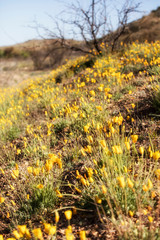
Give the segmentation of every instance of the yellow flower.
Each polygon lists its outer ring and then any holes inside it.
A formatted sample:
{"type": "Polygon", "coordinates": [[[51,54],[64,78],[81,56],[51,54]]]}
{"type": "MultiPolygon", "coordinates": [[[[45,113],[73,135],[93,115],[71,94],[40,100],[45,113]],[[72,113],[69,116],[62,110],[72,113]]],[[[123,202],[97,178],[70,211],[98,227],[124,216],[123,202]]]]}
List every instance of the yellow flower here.
{"type": "Polygon", "coordinates": [[[143,191],[147,192],[149,190],[147,186],[144,184],[142,188],[143,190],[143,191]]]}
{"type": "Polygon", "coordinates": [[[1,196],[0,197],[0,204],[2,204],[5,200],[5,198],[1,196]]]}
{"type": "Polygon", "coordinates": [[[153,191],[151,193],[151,197],[153,200],[156,196],[156,193],[157,192],[153,191]]]}
{"type": "Polygon", "coordinates": [[[119,176],[121,177],[117,177],[117,180],[120,187],[123,188],[125,187],[125,181],[123,176],[119,176]]]}
{"type": "Polygon", "coordinates": [[[156,169],[158,170],[155,170],[155,174],[158,179],[160,180],[160,169],[156,169]]]}
{"type": "Polygon", "coordinates": [[[100,112],[101,111],[103,110],[102,106],[96,106],[96,110],[97,108],[100,112]]]}
{"type": "Polygon", "coordinates": [[[151,224],[153,221],[153,217],[149,216],[148,215],[148,219],[151,224]]]}
{"type": "Polygon", "coordinates": [[[76,174],[78,178],[79,177],[81,176],[78,170],[76,170],[76,174]]]}
{"type": "Polygon", "coordinates": [[[19,175],[19,170],[17,169],[18,170],[13,170],[11,175],[13,179],[17,178],[19,175]]]}
{"type": "Polygon", "coordinates": [[[152,151],[151,146],[148,147],[148,152],[152,151]]]}
{"type": "Polygon", "coordinates": [[[95,98],[91,97],[90,100],[90,101],[95,102],[95,98]]]}
{"type": "Polygon", "coordinates": [[[43,239],[43,237],[42,232],[40,228],[37,228],[32,230],[34,236],[39,239],[43,239]]]}
{"type": "Polygon", "coordinates": [[[59,221],[59,215],[58,211],[55,211],[55,222],[58,223],[59,221]]]}
{"type": "Polygon", "coordinates": [[[127,116],[127,120],[131,119],[130,118],[130,116],[127,116]]]}
{"type": "Polygon", "coordinates": [[[17,149],[16,155],[17,154],[18,156],[21,152],[21,149],[17,149]]]}
{"type": "Polygon", "coordinates": [[[148,210],[147,209],[143,209],[143,214],[146,215],[148,214],[148,210]]]}
{"type": "Polygon", "coordinates": [[[84,132],[87,132],[85,133],[89,132],[89,129],[90,125],[88,124],[84,126],[84,132]]]}
{"type": "Polygon", "coordinates": [[[85,113],[82,112],[80,115],[81,118],[85,118],[86,117],[85,113]]]}
{"type": "Polygon", "coordinates": [[[68,232],[69,230],[71,234],[72,230],[72,226],[70,225],[68,225],[67,230],[68,228],[68,232]]]}
{"type": "Polygon", "coordinates": [[[133,109],[135,108],[135,104],[133,102],[131,105],[133,109]]]}
{"type": "Polygon", "coordinates": [[[102,202],[102,201],[97,195],[95,198],[97,204],[101,204],[102,202]]]}
{"type": "Polygon", "coordinates": [[[90,184],[87,178],[86,183],[86,185],[89,186],[90,184]]]}
{"type": "Polygon", "coordinates": [[[127,178],[127,181],[129,188],[133,188],[134,184],[133,183],[130,179],[131,178],[127,178]]]}
{"type": "Polygon", "coordinates": [[[100,85],[98,88],[99,91],[102,92],[104,87],[104,85],[100,85]]]}
{"type": "Polygon", "coordinates": [[[92,153],[92,147],[89,145],[87,145],[87,147],[85,149],[86,152],[91,153],[92,153]]]}
{"type": "Polygon", "coordinates": [[[19,234],[17,230],[15,230],[12,232],[16,239],[18,239],[22,237],[23,236],[19,234]]]}
{"type": "Polygon", "coordinates": [[[91,177],[89,177],[89,180],[92,184],[94,181],[95,180],[91,177]]]}
{"type": "Polygon", "coordinates": [[[86,232],[84,231],[80,231],[79,236],[80,234],[80,240],[86,240],[86,232]]]}
{"type": "Polygon", "coordinates": [[[112,94],[107,94],[107,97],[110,99],[112,96],[112,94]]]}
{"type": "Polygon", "coordinates": [[[157,161],[160,157],[160,152],[158,151],[157,151],[153,153],[153,159],[157,161]]]}
{"type": "Polygon", "coordinates": [[[80,182],[81,180],[82,185],[86,186],[87,184],[85,178],[81,177],[80,182]]]}
{"type": "Polygon", "coordinates": [[[96,91],[92,90],[89,92],[91,96],[95,96],[95,92],[96,91]]]}
{"type": "Polygon", "coordinates": [[[93,173],[93,169],[92,168],[88,168],[87,171],[89,177],[92,177],[93,173]]]}
{"type": "Polygon", "coordinates": [[[132,141],[134,143],[136,143],[138,139],[138,135],[131,135],[132,141]]]}
{"type": "Polygon", "coordinates": [[[112,146],[112,149],[113,153],[118,154],[122,154],[123,153],[121,147],[117,145],[113,145],[115,146],[112,146]]]}
{"type": "Polygon", "coordinates": [[[58,165],[61,170],[62,168],[62,163],[60,158],[56,158],[56,162],[58,165]]]}
{"type": "Polygon", "coordinates": [[[29,174],[31,174],[33,170],[33,167],[29,166],[28,168],[27,166],[27,170],[29,174]]]}
{"type": "Polygon", "coordinates": [[[53,162],[51,162],[47,161],[45,165],[45,168],[48,173],[52,168],[53,166],[53,162]]]}
{"type": "Polygon", "coordinates": [[[14,207],[16,204],[12,199],[11,202],[14,207]]]}
{"type": "Polygon", "coordinates": [[[12,178],[15,179],[16,179],[16,177],[12,172],[11,174],[12,178]]]}
{"type": "Polygon", "coordinates": [[[151,211],[152,209],[152,207],[150,206],[148,206],[148,211],[151,211]]]}
{"type": "Polygon", "coordinates": [[[15,189],[13,186],[13,185],[9,185],[12,191],[13,190],[15,189]]]}
{"type": "Polygon", "coordinates": [[[26,233],[26,225],[18,225],[17,227],[20,233],[23,235],[26,233]]]}
{"type": "Polygon", "coordinates": [[[1,167],[0,170],[3,175],[5,175],[5,173],[3,169],[1,167]]]}
{"type": "Polygon", "coordinates": [[[51,226],[49,230],[49,234],[48,232],[49,235],[54,235],[56,232],[56,226],[51,226]]]}
{"type": "Polygon", "coordinates": [[[74,235],[72,233],[72,229],[70,225],[69,225],[67,229],[65,230],[66,240],[74,240],[74,235]]]}
{"type": "Polygon", "coordinates": [[[150,179],[148,179],[148,189],[152,189],[153,187],[153,185],[150,179]]]}
{"type": "Polygon", "coordinates": [[[130,211],[128,212],[131,217],[133,217],[134,213],[133,211],[130,211]]]}
{"type": "Polygon", "coordinates": [[[37,168],[39,165],[39,158],[36,163],[37,168]]]}
{"type": "Polygon", "coordinates": [[[37,167],[38,168],[33,168],[33,174],[34,176],[38,176],[40,172],[41,168],[37,167]]]}
{"type": "Polygon", "coordinates": [[[130,143],[127,141],[126,140],[125,145],[128,151],[129,149],[130,151],[130,143]]]}
{"type": "Polygon", "coordinates": [[[44,223],[44,228],[46,229],[44,229],[46,233],[50,235],[54,235],[56,232],[56,226],[52,226],[52,225],[48,223],[44,223]]]}
{"type": "Polygon", "coordinates": [[[107,189],[105,185],[103,185],[101,186],[102,190],[102,193],[105,194],[107,193],[107,189]]]}
{"type": "Polygon", "coordinates": [[[25,235],[28,236],[26,237],[30,239],[31,237],[31,235],[28,228],[26,228],[26,230],[25,235]]]}
{"type": "Polygon", "coordinates": [[[14,238],[8,238],[5,240],[17,240],[14,238]]]}
{"type": "Polygon", "coordinates": [[[144,153],[144,147],[139,147],[139,152],[142,156],[144,153]]]}
{"type": "Polygon", "coordinates": [[[110,130],[110,131],[113,135],[116,131],[114,127],[111,127],[110,130]]]}
{"type": "Polygon", "coordinates": [[[82,147],[80,151],[83,156],[86,156],[85,149],[83,148],[82,147]]]}
{"type": "Polygon", "coordinates": [[[102,147],[106,148],[106,141],[104,140],[100,140],[100,143],[102,147]]]}
{"type": "Polygon", "coordinates": [[[72,218],[72,211],[70,210],[68,210],[64,212],[66,219],[69,220],[72,218]]]}
{"type": "Polygon", "coordinates": [[[127,167],[125,165],[124,167],[124,172],[127,173],[128,171],[127,167]]]}
{"type": "Polygon", "coordinates": [[[42,175],[45,171],[45,167],[43,165],[41,169],[42,175]]]}
{"type": "Polygon", "coordinates": [[[88,141],[90,142],[88,143],[93,143],[93,138],[90,134],[90,136],[87,136],[88,141]]]}
{"type": "Polygon", "coordinates": [[[0,240],[4,240],[3,235],[0,235],[0,240]]]}
{"type": "Polygon", "coordinates": [[[58,189],[57,191],[56,189],[56,192],[59,198],[62,198],[63,196],[58,189]]]}
{"type": "Polygon", "coordinates": [[[152,158],[153,156],[153,152],[151,150],[149,153],[149,157],[152,158]]]}
{"type": "Polygon", "coordinates": [[[51,226],[51,224],[47,223],[43,223],[44,227],[44,231],[47,233],[49,233],[49,230],[51,226]]]}
{"type": "Polygon", "coordinates": [[[76,187],[75,186],[75,190],[79,193],[83,192],[82,191],[76,187]]]}
{"type": "Polygon", "coordinates": [[[39,189],[43,189],[44,187],[44,185],[42,184],[38,184],[37,187],[39,189]]]}

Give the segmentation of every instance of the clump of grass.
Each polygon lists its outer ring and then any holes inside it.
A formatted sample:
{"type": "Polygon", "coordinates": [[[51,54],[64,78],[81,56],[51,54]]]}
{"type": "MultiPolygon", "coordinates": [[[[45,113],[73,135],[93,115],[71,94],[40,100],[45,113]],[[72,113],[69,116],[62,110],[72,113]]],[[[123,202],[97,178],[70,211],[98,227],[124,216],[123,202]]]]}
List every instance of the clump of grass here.
{"type": "Polygon", "coordinates": [[[21,131],[18,126],[14,126],[12,127],[6,132],[4,137],[5,139],[6,140],[12,141],[11,142],[17,138],[19,138],[19,137],[21,133],[21,131]]]}
{"type": "Polygon", "coordinates": [[[45,209],[49,209],[49,210],[54,208],[58,200],[55,190],[55,186],[51,184],[47,184],[43,189],[39,189],[36,187],[34,188],[31,199],[28,202],[29,207],[28,208],[30,211],[30,217],[33,214],[38,213],[39,215],[40,211],[44,211],[45,209]]]}

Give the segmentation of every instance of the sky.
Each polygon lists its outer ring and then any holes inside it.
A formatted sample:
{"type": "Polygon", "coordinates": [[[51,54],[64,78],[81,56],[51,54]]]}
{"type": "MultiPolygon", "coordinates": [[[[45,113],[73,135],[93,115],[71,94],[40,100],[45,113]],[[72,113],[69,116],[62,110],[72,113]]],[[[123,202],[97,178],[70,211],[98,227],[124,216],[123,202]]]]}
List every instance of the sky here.
{"type": "MultiPolygon", "coordinates": [[[[65,8],[66,4],[73,2],[74,4],[77,0],[0,0],[0,46],[7,46],[12,45],[23,42],[29,40],[38,38],[38,34],[34,28],[33,28],[35,21],[40,24],[45,26],[49,29],[51,29],[53,25],[53,21],[49,16],[50,14],[53,18],[57,19],[57,15],[58,16],[62,15],[62,19],[63,17],[63,12],[62,12],[65,8]]],[[[137,13],[133,13],[130,19],[132,21],[150,13],[150,11],[157,9],[160,5],[160,0],[135,0],[134,3],[141,2],[139,9],[141,12],[137,13]]],[[[81,6],[85,6],[89,0],[80,0],[81,6]]],[[[118,2],[114,0],[109,2],[118,2]]],[[[120,0],[121,3],[124,0],[120,0]]],[[[113,13],[113,19],[114,15],[113,13]]],[[[67,31],[67,29],[64,30],[67,31]]]]}

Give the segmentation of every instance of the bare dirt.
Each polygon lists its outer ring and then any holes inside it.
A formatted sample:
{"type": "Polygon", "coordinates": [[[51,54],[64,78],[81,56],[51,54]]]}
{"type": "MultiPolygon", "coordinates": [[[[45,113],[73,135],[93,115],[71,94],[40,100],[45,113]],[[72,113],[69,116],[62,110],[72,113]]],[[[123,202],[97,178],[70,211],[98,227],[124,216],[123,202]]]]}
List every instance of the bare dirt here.
{"type": "Polygon", "coordinates": [[[12,58],[10,59],[0,59],[0,88],[3,88],[12,87],[25,80],[30,78],[41,77],[51,71],[49,70],[40,71],[34,70],[32,61],[29,59],[24,59],[26,60],[20,59],[12,58]]]}

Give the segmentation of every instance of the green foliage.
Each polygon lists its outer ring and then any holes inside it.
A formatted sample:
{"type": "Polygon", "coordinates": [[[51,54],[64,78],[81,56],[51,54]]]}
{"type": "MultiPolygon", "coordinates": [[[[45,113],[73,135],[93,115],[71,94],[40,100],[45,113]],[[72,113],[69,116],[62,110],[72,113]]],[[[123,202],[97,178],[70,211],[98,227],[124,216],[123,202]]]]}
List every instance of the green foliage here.
{"type": "Polygon", "coordinates": [[[56,123],[55,123],[54,127],[54,131],[57,137],[58,138],[59,138],[63,137],[67,130],[68,133],[68,130],[66,129],[68,126],[68,121],[67,121],[64,119],[58,119],[60,120],[56,123]]]}
{"type": "Polygon", "coordinates": [[[133,75],[139,75],[137,74],[141,71],[143,71],[147,68],[141,64],[134,65],[130,64],[126,64],[128,65],[124,65],[124,67],[122,69],[122,73],[126,73],[125,74],[132,72],[135,74],[133,75]]]}
{"type": "Polygon", "coordinates": [[[85,70],[87,68],[92,68],[95,62],[96,58],[97,57],[89,57],[91,58],[84,60],[86,61],[81,61],[81,62],[73,66],[72,65],[70,69],[74,72],[75,76],[77,74],[83,70],[85,70]]]}
{"type": "Polygon", "coordinates": [[[8,129],[7,130],[3,136],[2,139],[4,139],[6,141],[10,141],[10,142],[17,138],[19,138],[20,134],[21,134],[21,130],[18,125],[15,125],[13,126],[8,129]]]}
{"type": "Polygon", "coordinates": [[[40,212],[46,209],[46,208],[51,209],[51,208],[53,209],[55,205],[56,204],[58,199],[56,193],[54,189],[54,183],[50,182],[52,183],[48,183],[43,189],[39,189],[35,188],[32,195],[30,200],[29,201],[29,208],[31,208],[31,213],[40,212]]]}
{"type": "Polygon", "coordinates": [[[150,75],[155,75],[159,76],[160,70],[160,66],[154,65],[150,68],[149,67],[148,73],[149,71],[150,75]]]}

